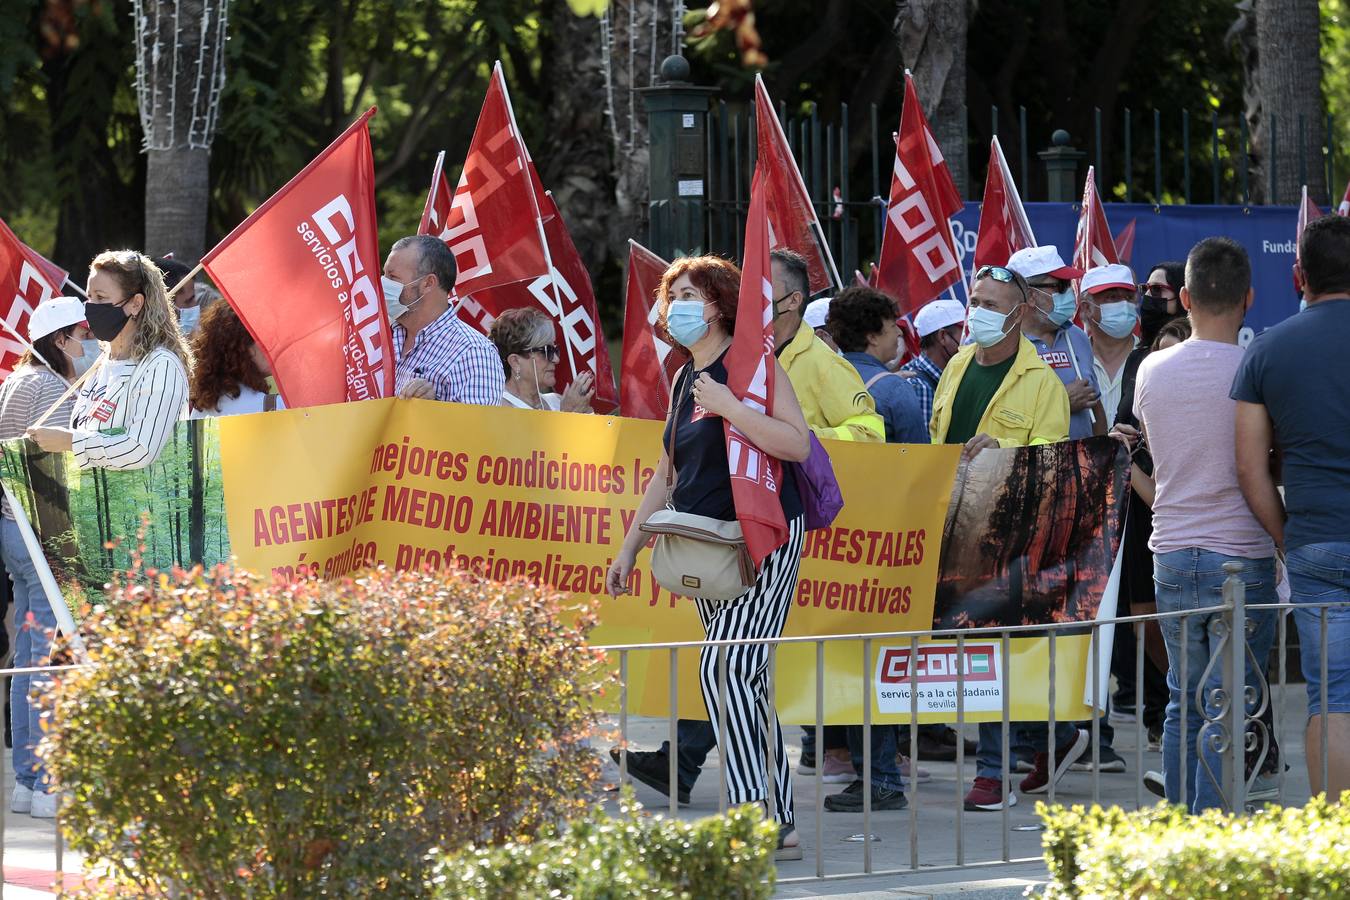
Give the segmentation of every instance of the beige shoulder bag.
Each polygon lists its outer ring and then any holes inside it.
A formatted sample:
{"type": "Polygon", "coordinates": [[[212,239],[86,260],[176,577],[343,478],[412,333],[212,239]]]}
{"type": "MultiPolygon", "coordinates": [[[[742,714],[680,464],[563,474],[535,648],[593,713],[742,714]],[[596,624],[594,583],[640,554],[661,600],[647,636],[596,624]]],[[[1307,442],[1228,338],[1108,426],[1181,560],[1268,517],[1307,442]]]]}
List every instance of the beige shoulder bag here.
{"type": "MultiPolygon", "coordinates": [[[[673,405],[670,438],[667,447],[666,508],[657,512],[638,527],[643,533],[657,536],[652,555],[652,572],[660,585],[672,593],[709,600],[730,600],[739,596],[755,583],[756,570],[745,543],[739,521],[728,521],[677,511],[673,506],[675,434],[683,399],[675,399],[673,405]]],[[[686,369],[686,382],[692,382],[692,363],[686,369]]],[[[672,393],[679,398],[679,390],[672,393]]]]}

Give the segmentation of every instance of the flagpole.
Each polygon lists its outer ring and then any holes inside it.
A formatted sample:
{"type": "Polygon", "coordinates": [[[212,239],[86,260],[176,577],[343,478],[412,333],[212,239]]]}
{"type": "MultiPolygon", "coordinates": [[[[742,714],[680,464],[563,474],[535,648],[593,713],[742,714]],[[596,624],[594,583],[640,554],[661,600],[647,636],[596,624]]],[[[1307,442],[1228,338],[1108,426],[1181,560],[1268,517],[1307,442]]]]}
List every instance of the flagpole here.
{"type": "MultiPolygon", "coordinates": [[[[539,201],[531,180],[529,193],[535,212],[535,222],[553,292],[554,303],[561,309],[562,295],[558,287],[556,271],[552,261],[550,248],[545,233],[539,201]]],[[[529,166],[531,161],[523,141],[514,113],[513,107],[504,77],[501,72],[501,63],[498,59],[494,66],[493,77],[501,78],[502,91],[508,114],[512,131],[522,163],[521,176],[529,180],[529,166]]],[[[576,373],[575,356],[571,341],[566,340],[565,333],[563,344],[567,347],[569,367],[575,379],[576,373]]]]}
{"type": "Polygon", "coordinates": [[[18,331],[5,320],[0,317],[0,326],[22,344],[27,351],[33,354],[34,357],[55,374],[65,380],[47,360],[42,356],[30,342],[20,335],[18,331]]]}
{"type": "Polygon", "coordinates": [[[192,270],[171,289],[167,293],[168,299],[172,300],[176,294],[186,283],[190,281],[203,270],[203,263],[199,262],[192,270]]]}
{"type": "Polygon", "coordinates": [[[88,298],[86,292],[68,276],[63,283],[62,287],[69,286],[82,298],[87,302],[88,298]]]}

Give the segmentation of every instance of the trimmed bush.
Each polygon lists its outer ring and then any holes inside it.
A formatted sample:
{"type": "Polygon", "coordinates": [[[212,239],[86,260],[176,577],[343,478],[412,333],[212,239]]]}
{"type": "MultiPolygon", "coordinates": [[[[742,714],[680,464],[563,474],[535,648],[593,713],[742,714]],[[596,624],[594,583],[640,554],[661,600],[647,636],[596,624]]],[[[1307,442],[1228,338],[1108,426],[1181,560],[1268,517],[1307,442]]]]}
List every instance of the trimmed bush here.
{"type": "Polygon", "coordinates": [[[1112,898],[1185,898],[1189,900],[1261,900],[1280,897],[1301,900],[1329,900],[1350,897],[1350,805],[1330,804],[1319,796],[1303,807],[1285,808],[1270,806],[1250,816],[1228,816],[1214,809],[1198,816],[1187,815],[1181,807],[1156,806],[1129,813],[1117,808],[1049,807],[1040,802],[1035,809],[1046,825],[1043,841],[1051,882],[1044,896],[1053,900],[1112,898]]]}
{"type": "Polygon", "coordinates": [[[595,722],[590,702],[601,682],[598,656],[583,644],[592,616],[562,609],[563,596],[520,584],[491,584],[459,573],[370,571],[340,582],[267,583],[223,566],[209,573],[130,573],[111,587],[105,604],[92,610],[82,626],[93,667],[62,674],[44,700],[52,724],[41,747],[57,785],[70,796],[61,821],[70,844],[108,875],[105,891],[231,898],[422,896],[427,890],[427,853],[433,849],[527,839],[545,825],[583,812],[599,759],[581,742],[595,722]]]}
{"type": "Polygon", "coordinates": [[[773,893],[775,869],[773,859],[778,837],[778,825],[766,821],[757,804],[734,808],[724,816],[714,816],[693,822],[641,816],[628,795],[618,818],[611,818],[598,809],[555,834],[535,842],[509,844],[494,848],[470,848],[457,854],[439,856],[433,872],[435,900],[501,900],[505,898],[558,898],[562,900],[649,900],[767,900],[773,893]]]}

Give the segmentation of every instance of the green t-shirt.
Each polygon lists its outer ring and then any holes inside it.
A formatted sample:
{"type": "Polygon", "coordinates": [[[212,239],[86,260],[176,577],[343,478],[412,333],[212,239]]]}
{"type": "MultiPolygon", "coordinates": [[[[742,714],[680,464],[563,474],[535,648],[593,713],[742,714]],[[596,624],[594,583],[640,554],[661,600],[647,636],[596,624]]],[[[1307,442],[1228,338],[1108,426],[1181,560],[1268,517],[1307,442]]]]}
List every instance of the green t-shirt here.
{"type": "Polygon", "coordinates": [[[949,444],[959,443],[963,444],[978,433],[979,424],[989,404],[1015,362],[1017,354],[1014,353],[1002,362],[989,366],[982,365],[972,359],[964,374],[954,396],[950,422],[944,441],[949,444]]]}

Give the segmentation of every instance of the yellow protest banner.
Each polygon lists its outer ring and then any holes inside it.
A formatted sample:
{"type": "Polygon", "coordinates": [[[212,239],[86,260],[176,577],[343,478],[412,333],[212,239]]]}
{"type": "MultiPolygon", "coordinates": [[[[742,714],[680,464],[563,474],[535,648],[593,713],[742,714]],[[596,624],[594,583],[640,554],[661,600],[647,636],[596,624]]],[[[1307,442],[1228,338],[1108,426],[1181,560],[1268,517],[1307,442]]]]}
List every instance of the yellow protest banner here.
{"type": "MultiPolygon", "coordinates": [[[[661,422],[388,399],[222,419],[221,456],[230,541],[240,565],[265,574],[335,578],[371,565],[409,567],[458,565],[496,579],[525,577],[599,604],[598,645],[699,641],[704,635],[692,602],[661,589],[650,573],[646,551],[639,557],[630,595],[612,599],[604,594],[605,575],[659,459],[661,422]]],[[[879,445],[827,442],[846,503],[833,527],[808,533],[797,589],[784,634],[790,636],[867,634],[932,629],[942,538],[960,453],[957,446],[879,445]]],[[[875,639],[865,662],[862,641],[833,641],[824,646],[823,701],[827,723],[861,722],[865,679],[877,722],[910,720],[909,665],[920,668],[921,721],[953,719],[952,665],[965,666],[968,719],[998,719],[1004,667],[1011,668],[1014,718],[1046,717],[1045,638],[1014,638],[1006,658],[997,641],[971,639],[959,663],[949,642],[924,640],[914,661],[908,639],[875,639]]],[[[815,721],[817,644],[809,642],[781,646],[774,667],[780,714],[787,723],[815,721]]],[[[670,650],[629,652],[629,709],[640,714],[665,715],[669,706],[670,650]]],[[[1084,718],[1082,695],[1088,640],[1080,635],[1057,641],[1057,716],[1084,718]]],[[[693,719],[706,715],[696,679],[697,650],[678,651],[679,714],[693,719]]]]}

